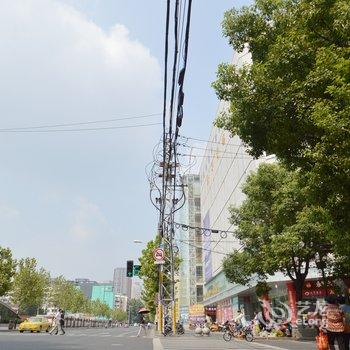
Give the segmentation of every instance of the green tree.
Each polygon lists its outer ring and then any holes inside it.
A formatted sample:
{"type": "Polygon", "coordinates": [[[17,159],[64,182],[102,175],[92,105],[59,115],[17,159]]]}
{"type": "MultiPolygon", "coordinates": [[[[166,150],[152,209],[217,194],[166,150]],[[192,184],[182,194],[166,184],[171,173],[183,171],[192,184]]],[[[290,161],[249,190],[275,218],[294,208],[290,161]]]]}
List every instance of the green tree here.
{"type": "Polygon", "coordinates": [[[99,317],[103,317],[110,318],[111,316],[112,311],[109,306],[98,299],[90,302],[91,304],[91,313],[95,316],[99,317]]]}
{"type": "Polygon", "coordinates": [[[128,318],[127,312],[121,309],[114,309],[112,310],[110,315],[113,320],[120,322],[126,321],[128,318]]]}
{"type": "Polygon", "coordinates": [[[281,270],[293,281],[296,291],[298,300],[302,299],[302,288],[309,271],[310,263],[315,260],[317,253],[321,251],[327,256],[330,242],[326,238],[325,232],[329,229],[329,219],[326,212],[322,208],[308,205],[307,191],[299,171],[290,171],[278,164],[261,164],[257,171],[249,176],[243,187],[243,192],[247,197],[239,208],[231,208],[232,222],[238,227],[235,234],[242,244],[242,249],[235,251],[224,260],[224,271],[229,280],[236,283],[245,284],[249,282],[253,276],[258,276],[259,280],[263,280],[269,275],[281,270]]]}
{"type": "Polygon", "coordinates": [[[350,245],[344,243],[350,241],[350,188],[349,184],[350,152],[350,4],[348,0],[256,0],[254,5],[238,10],[234,9],[226,12],[223,23],[223,31],[233,48],[240,53],[246,45],[252,56],[252,63],[241,68],[228,64],[219,65],[217,81],[213,85],[219,98],[230,102],[230,110],[218,118],[217,125],[239,136],[249,146],[251,154],[257,157],[264,153],[275,154],[289,166],[302,169],[309,186],[309,192],[315,206],[321,207],[329,213],[333,228],[327,232],[339,256],[343,257],[343,267],[350,268],[350,245]]]}
{"type": "MultiPolygon", "coordinates": [[[[154,240],[148,242],[146,249],[143,250],[141,258],[139,259],[141,266],[140,277],[143,281],[143,287],[142,294],[141,298],[145,305],[150,311],[150,315],[154,316],[156,312],[157,303],[156,298],[159,291],[159,265],[155,264],[154,257],[154,249],[160,246],[161,239],[158,235],[154,240]]],[[[166,288],[170,288],[171,283],[171,279],[168,274],[164,273],[163,276],[163,283],[166,288]]],[[[181,259],[175,255],[174,260],[174,270],[175,274],[177,273],[180,265],[181,259]]],[[[164,270],[169,270],[169,261],[165,261],[164,270]]],[[[167,253],[165,250],[165,256],[167,253]]]]}
{"type": "Polygon", "coordinates": [[[74,285],[70,282],[66,280],[62,275],[52,280],[51,285],[50,300],[52,305],[74,313],[83,312],[89,311],[89,302],[81,290],[80,290],[74,285]]]}
{"type": "Polygon", "coordinates": [[[50,278],[49,273],[42,268],[38,268],[36,258],[25,258],[18,261],[18,268],[14,278],[11,294],[12,301],[19,306],[19,308],[22,312],[26,311],[27,312],[31,310],[35,311],[42,306],[49,284],[50,278]]]}
{"type": "Polygon", "coordinates": [[[2,296],[8,292],[10,290],[13,276],[14,276],[16,269],[16,261],[13,259],[11,250],[8,248],[4,248],[0,246],[0,296],[2,296]]]}
{"type": "Polygon", "coordinates": [[[154,264],[154,260],[153,253],[155,248],[159,247],[160,242],[160,238],[158,237],[153,240],[148,242],[147,247],[142,251],[142,255],[140,259],[141,269],[140,273],[140,277],[143,281],[142,299],[146,306],[150,311],[153,316],[156,311],[156,296],[159,290],[159,274],[158,265],[154,264]]]}

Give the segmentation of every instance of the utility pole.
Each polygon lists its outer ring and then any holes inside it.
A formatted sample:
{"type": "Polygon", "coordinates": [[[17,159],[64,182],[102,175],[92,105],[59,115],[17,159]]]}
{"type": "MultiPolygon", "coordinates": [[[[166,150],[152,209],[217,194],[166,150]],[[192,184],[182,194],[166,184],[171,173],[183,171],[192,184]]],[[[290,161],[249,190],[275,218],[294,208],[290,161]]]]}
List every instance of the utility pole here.
{"type": "Polygon", "coordinates": [[[183,88],[187,62],[192,0],[188,0],[187,9],[183,8],[184,16],[179,16],[181,9],[179,0],[174,0],[174,11],[170,10],[171,1],[167,0],[165,40],[164,98],[163,103],[163,134],[160,142],[154,152],[154,162],[149,174],[151,200],[153,204],[159,211],[158,235],[161,242],[159,248],[164,251],[164,260],[159,267],[159,301],[158,305],[159,313],[159,330],[164,332],[164,325],[171,320],[171,327],[174,334],[176,332],[175,275],[177,248],[174,241],[175,231],[175,213],[185,204],[185,195],[181,177],[178,168],[180,164],[177,152],[179,129],[182,125],[184,96],[183,88]],[[167,92],[169,28],[169,14],[174,13],[174,56],[172,72],[170,100],[170,107],[167,102],[167,92]],[[180,39],[179,32],[180,27],[186,28],[184,37],[180,39]],[[181,70],[179,63],[181,57],[183,61],[181,70]],[[169,108],[169,119],[167,122],[167,108],[169,108]],[[179,39],[185,41],[180,44],[179,39]],[[181,20],[185,21],[181,25],[181,20]]]}

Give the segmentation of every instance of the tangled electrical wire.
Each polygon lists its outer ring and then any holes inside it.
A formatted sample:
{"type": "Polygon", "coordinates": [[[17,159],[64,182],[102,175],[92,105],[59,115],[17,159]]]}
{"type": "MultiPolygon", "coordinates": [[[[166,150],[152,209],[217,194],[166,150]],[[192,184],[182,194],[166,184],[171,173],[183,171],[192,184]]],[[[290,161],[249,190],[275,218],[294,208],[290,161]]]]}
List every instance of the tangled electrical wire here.
{"type": "MultiPolygon", "coordinates": [[[[163,202],[162,198],[163,180],[163,171],[164,167],[163,160],[162,139],[154,146],[153,153],[153,160],[147,164],[145,169],[150,189],[150,198],[151,202],[156,209],[161,213],[163,202]]],[[[175,173],[171,174],[173,182],[174,182],[171,186],[173,187],[166,192],[174,191],[172,200],[173,204],[171,212],[167,214],[173,214],[182,208],[186,201],[185,188],[183,181],[183,176],[190,171],[192,167],[196,165],[197,159],[180,160],[178,154],[173,154],[176,159],[176,178],[175,173]]],[[[168,200],[171,200],[169,197],[168,200]]]]}
{"type": "Polygon", "coordinates": [[[219,230],[201,227],[193,226],[179,223],[175,222],[175,228],[183,230],[183,231],[194,230],[199,234],[204,235],[202,236],[208,237],[212,235],[213,234],[219,235],[221,239],[225,239],[227,238],[229,234],[235,235],[235,231],[223,230],[219,230]]]}

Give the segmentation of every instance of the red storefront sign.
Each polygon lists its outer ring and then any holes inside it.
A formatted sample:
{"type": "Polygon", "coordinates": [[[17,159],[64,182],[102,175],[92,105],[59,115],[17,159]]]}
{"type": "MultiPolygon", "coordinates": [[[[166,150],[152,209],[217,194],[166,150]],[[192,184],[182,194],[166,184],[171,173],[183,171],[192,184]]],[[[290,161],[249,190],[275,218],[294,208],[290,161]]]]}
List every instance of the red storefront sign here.
{"type": "Polygon", "coordinates": [[[334,294],[333,290],[329,288],[325,288],[323,282],[319,280],[309,280],[311,281],[307,281],[304,283],[303,292],[303,298],[307,299],[308,298],[322,298],[328,295],[334,294]]]}

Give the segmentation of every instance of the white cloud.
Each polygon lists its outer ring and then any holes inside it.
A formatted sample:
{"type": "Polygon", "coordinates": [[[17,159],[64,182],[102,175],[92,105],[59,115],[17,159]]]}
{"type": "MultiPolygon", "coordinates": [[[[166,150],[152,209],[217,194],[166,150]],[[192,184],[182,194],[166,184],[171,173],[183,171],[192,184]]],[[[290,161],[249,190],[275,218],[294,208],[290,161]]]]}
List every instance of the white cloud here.
{"type": "Polygon", "coordinates": [[[51,119],[55,120],[86,120],[92,116],[97,119],[117,113],[137,113],[153,111],[160,86],[160,68],[158,63],[146,47],[136,40],[130,38],[128,29],[119,23],[106,32],[72,7],[54,0],[12,0],[0,2],[0,71],[1,77],[0,92],[5,103],[0,106],[0,110],[10,126],[30,118],[33,122],[51,119]]]}
{"type": "MultiPolygon", "coordinates": [[[[93,271],[95,276],[106,274],[106,264],[111,271],[115,264],[126,259],[131,249],[129,239],[134,229],[130,225],[130,216],[137,212],[143,222],[153,225],[153,211],[147,197],[147,184],[144,173],[144,166],[151,157],[153,145],[159,137],[159,129],[151,127],[100,132],[45,134],[1,134],[0,141],[0,187],[2,196],[20,210],[20,218],[15,221],[3,220],[3,232],[10,232],[4,243],[11,247],[18,256],[35,256],[54,274],[79,274],[85,271],[93,271]],[[57,249],[78,258],[73,272],[70,260],[62,259],[61,254],[51,254],[57,249]],[[90,257],[98,249],[105,252],[106,260],[96,261],[90,257]],[[121,250],[116,259],[116,246],[121,250]]],[[[158,62],[144,45],[136,40],[124,25],[118,24],[106,31],[91,21],[83,14],[72,7],[55,0],[0,0],[0,128],[116,118],[123,115],[135,115],[159,112],[161,105],[161,71],[158,62]]],[[[156,122],[142,119],[112,124],[121,125],[156,122]]]]}
{"type": "Polygon", "coordinates": [[[110,230],[107,221],[105,217],[102,213],[99,207],[86,198],[79,198],[78,203],[76,210],[74,214],[73,224],[70,231],[72,235],[77,237],[81,239],[90,238],[94,236],[99,234],[103,235],[110,230]]]}

